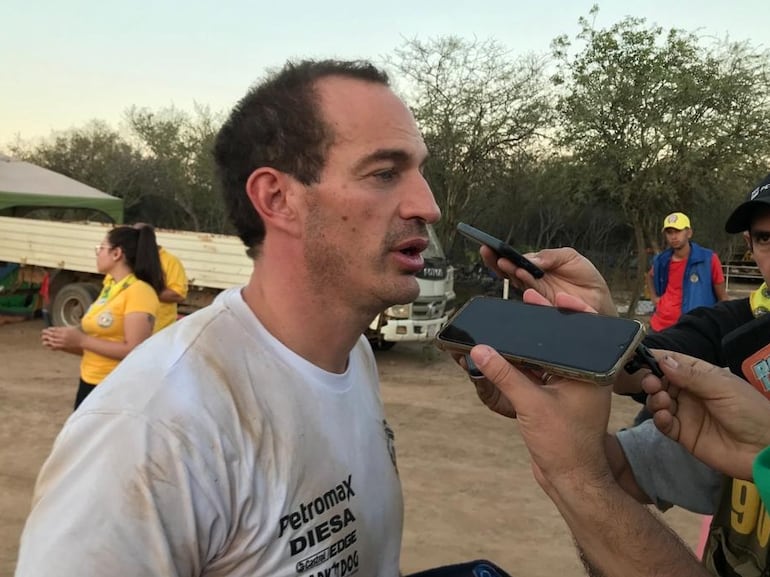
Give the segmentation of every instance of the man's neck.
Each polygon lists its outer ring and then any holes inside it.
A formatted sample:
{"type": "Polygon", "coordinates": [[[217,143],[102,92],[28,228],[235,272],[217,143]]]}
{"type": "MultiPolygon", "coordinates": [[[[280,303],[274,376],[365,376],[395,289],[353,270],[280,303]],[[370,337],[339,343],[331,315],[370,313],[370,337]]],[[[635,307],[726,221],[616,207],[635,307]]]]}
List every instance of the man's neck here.
{"type": "Polygon", "coordinates": [[[689,242],[682,247],[678,249],[674,249],[672,258],[677,261],[684,260],[688,259],[691,251],[691,247],[689,242]]]}
{"type": "Polygon", "coordinates": [[[297,259],[284,257],[277,263],[274,258],[268,265],[263,254],[255,263],[251,279],[243,291],[244,300],[266,329],[287,347],[310,362],[329,372],[341,373],[346,370],[349,354],[376,312],[369,319],[365,313],[355,311],[348,305],[331,296],[314,293],[307,278],[303,278],[303,269],[295,266],[297,259]]]}

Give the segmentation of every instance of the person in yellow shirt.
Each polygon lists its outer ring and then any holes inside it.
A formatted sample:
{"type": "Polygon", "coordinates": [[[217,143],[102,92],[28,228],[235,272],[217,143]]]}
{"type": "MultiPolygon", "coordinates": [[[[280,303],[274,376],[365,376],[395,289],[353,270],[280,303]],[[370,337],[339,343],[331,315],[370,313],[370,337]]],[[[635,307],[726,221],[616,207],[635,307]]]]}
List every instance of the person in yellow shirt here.
{"type": "Polygon", "coordinates": [[[104,284],[101,293],[85,314],[79,327],[51,327],[43,330],[41,339],[44,346],[52,350],[59,350],[83,356],[80,367],[80,380],[75,402],[75,410],[82,402],[135,347],[152,335],[160,301],[158,296],[164,288],[163,275],[154,230],[150,227],[119,226],[111,230],[100,244],[95,248],[98,271],[110,276],[110,280],[104,284]]]}
{"type": "MultiPolygon", "coordinates": [[[[159,255],[164,281],[164,288],[158,294],[160,304],[153,333],[157,332],[175,322],[178,315],[178,304],[184,301],[188,292],[188,279],[184,267],[179,259],[159,245],[159,255]]],[[[140,222],[133,225],[136,229],[148,227],[154,231],[154,227],[147,223],[140,222]]],[[[108,274],[104,279],[104,284],[111,282],[112,278],[108,274]]]]}
{"type": "MultiPolygon", "coordinates": [[[[176,321],[178,313],[178,303],[183,302],[187,295],[188,289],[188,279],[184,267],[179,259],[173,254],[159,246],[159,256],[164,278],[164,288],[159,293],[160,306],[156,320],[154,332],[158,332],[176,321]]],[[[133,225],[137,228],[149,227],[153,228],[151,224],[140,222],[133,225]]]]}
{"type": "Polygon", "coordinates": [[[159,246],[159,256],[163,274],[165,286],[159,294],[160,305],[155,325],[155,333],[175,322],[178,314],[178,303],[183,302],[187,295],[188,289],[188,281],[185,269],[180,260],[173,254],[159,246]]]}

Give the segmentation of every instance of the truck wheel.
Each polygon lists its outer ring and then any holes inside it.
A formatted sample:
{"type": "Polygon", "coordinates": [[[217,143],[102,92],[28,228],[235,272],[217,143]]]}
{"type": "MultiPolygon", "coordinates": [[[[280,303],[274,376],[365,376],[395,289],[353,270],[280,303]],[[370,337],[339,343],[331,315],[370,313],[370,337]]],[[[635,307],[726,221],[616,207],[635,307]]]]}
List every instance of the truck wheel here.
{"type": "Polygon", "coordinates": [[[99,289],[95,285],[88,283],[71,283],[61,288],[54,299],[51,311],[54,325],[75,327],[79,326],[82,318],[93,301],[98,297],[99,289]]]}

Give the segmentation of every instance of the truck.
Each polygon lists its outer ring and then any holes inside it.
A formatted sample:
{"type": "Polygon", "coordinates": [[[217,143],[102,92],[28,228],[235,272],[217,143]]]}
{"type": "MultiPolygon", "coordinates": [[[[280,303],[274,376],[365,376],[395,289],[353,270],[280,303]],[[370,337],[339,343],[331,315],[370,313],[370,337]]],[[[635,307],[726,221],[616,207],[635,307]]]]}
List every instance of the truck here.
{"type": "MultiPolygon", "coordinates": [[[[50,310],[54,324],[62,326],[77,326],[85,312],[101,290],[103,275],[97,271],[94,251],[113,225],[99,222],[65,222],[12,217],[0,217],[0,261],[19,264],[18,283],[40,284],[47,275],[50,310]]],[[[180,312],[187,313],[210,303],[219,291],[229,287],[245,284],[248,280],[252,266],[240,240],[234,236],[158,229],[156,233],[158,243],[180,258],[185,266],[189,280],[189,295],[180,308],[180,312]]]]}
{"type": "MultiPolygon", "coordinates": [[[[46,279],[50,304],[49,311],[56,326],[77,326],[88,308],[100,293],[103,277],[96,269],[94,250],[113,225],[99,222],[69,222],[0,216],[0,266],[16,268],[13,284],[29,294],[29,287],[37,287],[46,279]]],[[[185,267],[189,280],[189,294],[180,307],[180,313],[185,314],[207,305],[222,289],[247,284],[253,266],[237,236],[197,232],[157,229],[156,234],[159,244],[177,256],[185,267]]],[[[365,334],[375,348],[387,349],[400,341],[425,341],[433,338],[454,308],[453,269],[448,265],[434,231],[430,228],[430,247],[424,252],[426,265],[418,276],[420,294],[414,303],[390,307],[375,318],[365,334]]],[[[14,287],[6,287],[6,293],[10,293],[14,287]]]]}
{"type": "Polygon", "coordinates": [[[426,266],[416,275],[420,289],[419,296],[412,303],[392,306],[376,316],[370,324],[366,332],[367,337],[374,348],[385,350],[389,349],[397,343],[405,341],[431,341],[455,310],[456,304],[456,295],[454,289],[454,268],[449,264],[443,251],[439,240],[433,228],[428,226],[429,246],[423,253],[426,266]]]}

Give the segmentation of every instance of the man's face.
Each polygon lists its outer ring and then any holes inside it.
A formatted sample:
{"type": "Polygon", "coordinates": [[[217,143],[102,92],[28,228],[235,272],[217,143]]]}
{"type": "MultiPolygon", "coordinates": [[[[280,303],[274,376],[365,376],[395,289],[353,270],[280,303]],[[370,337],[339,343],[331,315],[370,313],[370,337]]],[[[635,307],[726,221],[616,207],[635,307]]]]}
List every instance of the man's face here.
{"type": "Polygon", "coordinates": [[[765,281],[770,283],[770,212],[765,211],[761,214],[753,219],[750,230],[748,234],[749,238],[747,239],[755,261],[765,281]]]}
{"type": "Polygon", "coordinates": [[[415,275],[424,265],[420,253],[427,245],[426,223],[434,223],[440,218],[440,211],[421,171],[428,152],[412,115],[402,101],[387,87],[377,84],[332,76],[318,82],[317,87],[324,119],[334,132],[334,141],[326,153],[326,162],[318,183],[308,186],[306,193],[305,255],[306,263],[318,291],[330,291],[354,307],[375,313],[393,304],[410,302],[418,296],[419,290],[415,275]]]}
{"type": "Polygon", "coordinates": [[[692,235],[692,230],[688,228],[680,230],[670,227],[663,229],[668,246],[675,250],[683,248],[687,245],[692,235]]]}

